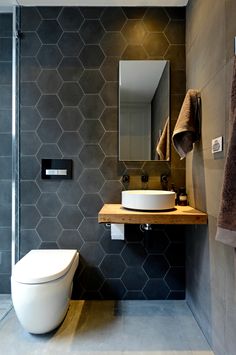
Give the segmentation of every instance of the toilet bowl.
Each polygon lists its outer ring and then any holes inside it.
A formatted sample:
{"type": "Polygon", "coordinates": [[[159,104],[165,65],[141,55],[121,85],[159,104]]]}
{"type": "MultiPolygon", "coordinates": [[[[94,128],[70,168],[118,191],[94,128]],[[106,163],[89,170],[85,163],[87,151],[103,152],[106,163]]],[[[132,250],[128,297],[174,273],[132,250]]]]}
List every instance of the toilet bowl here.
{"type": "Polygon", "coordinates": [[[19,321],[28,333],[41,334],[46,333],[56,328],[61,323],[64,318],[68,308],[72,290],[74,274],[78,265],[79,255],[77,250],[64,250],[32,250],[13,266],[11,279],[12,299],[14,308],[19,321]]]}

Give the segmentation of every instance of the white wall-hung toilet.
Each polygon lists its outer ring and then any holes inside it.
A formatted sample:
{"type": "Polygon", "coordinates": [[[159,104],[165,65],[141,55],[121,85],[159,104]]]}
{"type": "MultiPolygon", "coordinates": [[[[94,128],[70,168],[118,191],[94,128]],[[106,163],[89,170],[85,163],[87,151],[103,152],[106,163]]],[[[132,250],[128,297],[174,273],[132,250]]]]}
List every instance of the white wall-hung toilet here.
{"type": "Polygon", "coordinates": [[[78,265],[79,257],[77,250],[47,250],[32,250],[13,266],[11,281],[12,295],[13,305],[17,316],[21,324],[29,333],[40,334],[46,333],[56,328],[61,323],[64,318],[68,308],[72,290],[74,274],[78,265]]]}

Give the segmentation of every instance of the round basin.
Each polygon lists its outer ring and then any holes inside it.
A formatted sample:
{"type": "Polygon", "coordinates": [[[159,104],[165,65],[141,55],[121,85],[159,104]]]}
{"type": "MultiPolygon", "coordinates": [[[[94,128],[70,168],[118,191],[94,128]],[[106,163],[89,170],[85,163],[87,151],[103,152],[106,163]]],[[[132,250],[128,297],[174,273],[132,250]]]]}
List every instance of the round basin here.
{"type": "Polygon", "coordinates": [[[166,210],[173,209],[175,205],[175,192],[170,191],[158,190],[128,190],[126,191],[122,191],[122,206],[129,209],[140,210],[150,211],[161,210],[166,210]]]}

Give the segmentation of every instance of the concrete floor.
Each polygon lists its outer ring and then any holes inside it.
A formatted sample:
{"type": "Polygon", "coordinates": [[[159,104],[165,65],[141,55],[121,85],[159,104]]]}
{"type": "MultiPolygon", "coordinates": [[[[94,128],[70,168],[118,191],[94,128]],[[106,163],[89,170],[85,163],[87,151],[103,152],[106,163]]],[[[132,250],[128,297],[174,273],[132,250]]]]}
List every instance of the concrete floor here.
{"type": "Polygon", "coordinates": [[[189,309],[185,301],[71,301],[69,310],[64,321],[58,329],[46,335],[35,335],[29,334],[23,330],[17,319],[13,308],[0,322],[0,355],[39,355],[43,354],[58,355],[76,354],[81,355],[177,355],[214,355],[211,350],[189,309]]]}

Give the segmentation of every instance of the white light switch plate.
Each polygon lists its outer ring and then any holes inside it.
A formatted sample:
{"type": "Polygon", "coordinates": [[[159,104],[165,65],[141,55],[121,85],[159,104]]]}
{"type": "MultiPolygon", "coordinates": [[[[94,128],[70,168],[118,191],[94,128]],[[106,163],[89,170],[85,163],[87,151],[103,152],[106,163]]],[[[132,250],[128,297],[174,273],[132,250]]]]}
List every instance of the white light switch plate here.
{"type": "Polygon", "coordinates": [[[223,136],[222,136],[212,139],[212,154],[220,152],[224,151],[223,150],[223,136]]]}

